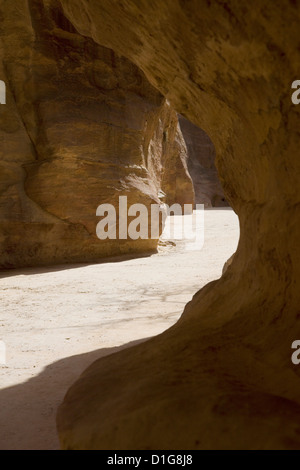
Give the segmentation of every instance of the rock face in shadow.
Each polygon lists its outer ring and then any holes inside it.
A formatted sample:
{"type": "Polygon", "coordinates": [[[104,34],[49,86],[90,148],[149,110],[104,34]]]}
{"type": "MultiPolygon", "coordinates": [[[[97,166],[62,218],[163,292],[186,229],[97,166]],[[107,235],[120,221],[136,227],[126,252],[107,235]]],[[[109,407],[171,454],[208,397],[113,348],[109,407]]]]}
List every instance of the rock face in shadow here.
{"type": "Polygon", "coordinates": [[[223,190],[220,183],[214,162],[215,158],[215,151],[213,143],[205,132],[182,116],[179,116],[179,123],[187,148],[188,153],[187,166],[193,182],[195,193],[195,204],[204,204],[204,207],[221,207],[228,206],[223,190]]]}
{"type": "Polygon", "coordinates": [[[33,0],[22,2],[16,0],[2,5],[1,51],[0,76],[7,84],[7,104],[0,108],[1,167],[0,184],[1,249],[0,264],[1,268],[81,261],[94,261],[101,257],[126,253],[154,250],[158,239],[99,240],[96,235],[96,227],[100,219],[95,212],[100,204],[108,203],[116,207],[118,216],[119,196],[127,196],[128,206],[137,202],[145,205],[150,212],[150,205],[168,201],[181,203],[194,203],[194,190],[186,165],[186,148],[178,124],[177,115],[159,91],[152,86],[138,67],[111,49],[98,45],[90,38],[80,35],[66,17],[57,1],[44,2],[33,0]],[[169,174],[164,170],[164,166],[174,169],[169,174]]]}
{"type": "Polygon", "coordinates": [[[180,321],[165,333],[143,344],[97,361],[88,368],[68,392],[58,414],[58,429],[62,447],[72,449],[295,449],[300,447],[299,425],[300,413],[300,368],[291,363],[291,343],[299,338],[300,220],[299,148],[300,144],[300,108],[292,104],[290,85],[299,73],[299,29],[300,13],[298,3],[285,0],[272,2],[236,0],[221,2],[195,1],[163,1],[61,0],[65,13],[78,32],[126,56],[138,65],[178,111],[201,128],[211,137],[216,149],[216,163],[226,198],[239,216],[241,231],[239,246],[231,264],[223,276],[198,292],[187,306],[180,321]]]}

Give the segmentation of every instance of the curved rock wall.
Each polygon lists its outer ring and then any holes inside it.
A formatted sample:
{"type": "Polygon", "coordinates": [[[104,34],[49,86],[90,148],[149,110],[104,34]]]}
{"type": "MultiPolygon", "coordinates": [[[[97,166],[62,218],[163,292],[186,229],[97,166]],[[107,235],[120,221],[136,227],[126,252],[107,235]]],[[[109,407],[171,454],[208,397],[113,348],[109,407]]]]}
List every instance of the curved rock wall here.
{"type": "Polygon", "coordinates": [[[231,449],[294,449],[300,447],[299,429],[300,409],[300,370],[291,363],[291,344],[299,335],[299,278],[300,195],[299,174],[300,119],[299,108],[291,103],[291,82],[297,78],[300,69],[299,48],[299,30],[300,12],[298,2],[285,0],[269,2],[239,0],[219,1],[173,1],[61,0],[66,15],[79,33],[126,56],[140,67],[149,79],[168,99],[175,108],[209,135],[216,147],[216,162],[226,199],[239,215],[241,231],[239,246],[231,264],[221,279],[211,283],[197,293],[187,306],[181,319],[174,327],[150,341],[100,360],[90,366],[68,392],[58,414],[58,427],[62,448],[137,449],[231,449]]]}
{"type": "Polygon", "coordinates": [[[144,203],[149,210],[151,203],[161,203],[160,195],[165,193],[174,203],[194,202],[193,184],[186,168],[186,150],[178,124],[177,116],[161,94],[151,86],[142,72],[128,60],[109,49],[96,44],[91,38],[81,36],[66,17],[57,1],[42,2],[38,0],[17,1],[2,3],[1,52],[0,75],[7,85],[7,104],[0,107],[1,169],[0,181],[1,247],[0,264],[1,268],[83,261],[95,261],[100,257],[127,253],[154,250],[158,240],[99,240],[96,236],[96,226],[100,219],[96,215],[97,206],[107,202],[118,208],[119,195],[128,196],[128,206],[135,202],[144,203]],[[166,175],[163,167],[164,163],[176,169],[177,189],[174,185],[174,175],[166,175]]]}

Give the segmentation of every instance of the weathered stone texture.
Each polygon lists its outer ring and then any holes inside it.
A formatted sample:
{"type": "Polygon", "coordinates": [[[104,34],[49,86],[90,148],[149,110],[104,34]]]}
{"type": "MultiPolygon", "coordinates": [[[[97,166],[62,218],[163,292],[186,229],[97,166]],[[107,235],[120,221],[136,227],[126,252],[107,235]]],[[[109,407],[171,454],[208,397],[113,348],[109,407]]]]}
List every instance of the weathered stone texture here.
{"type": "Polygon", "coordinates": [[[0,268],[82,261],[95,261],[101,257],[126,253],[156,250],[157,240],[99,240],[96,236],[96,225],[100,219],[95,215],[98,204],[109,203],[118,208],[118,196],[128,195],[128,206],[137,201],[148,206],[161,202],[159,195],[165,193],[174,203],[194,202],[193,184],[186,168],[186,149],[178,124],[177,116],[160,93],[150,85],[143,73],[127,59],[107,48],[97,44],[90,38],[81,36],[65,16],[56,0],[44,2],[35,0],[2,3],[0,76],[7,83],[7,104],[0,108],[1,169],[0,184],[1,249],[0,268]],[[163,162],[175,169],[178,186],[174,186],[174,175],[165,174],[163,162]]]}
{"type": "Polygon", "coordinates": [[[58,426],[62,448],[137,449],[231,449],[299,449],[300,389],[300,368],[291,363],[291,343],[299,338],[300,220],[299,148],[300,144],[300,108],[291,103],[291,84],[298,76],[300,68],[299,1],[280,0],[272,2],[234,0],[222,1],[138,0],[61,0],[66,15],[79,33],[126,56],[140,67],[152,83],[165,95],[176,110],[204,130],[213,141],[216,151],[216,163],[226,198],[239,216],[241,231],[239,246],[231,264],[221,278],[203,288],[187,306],[181,319],[174,327],[150,341],[100,360],[90,366],[68,392],[58,414],[58,426]]]}

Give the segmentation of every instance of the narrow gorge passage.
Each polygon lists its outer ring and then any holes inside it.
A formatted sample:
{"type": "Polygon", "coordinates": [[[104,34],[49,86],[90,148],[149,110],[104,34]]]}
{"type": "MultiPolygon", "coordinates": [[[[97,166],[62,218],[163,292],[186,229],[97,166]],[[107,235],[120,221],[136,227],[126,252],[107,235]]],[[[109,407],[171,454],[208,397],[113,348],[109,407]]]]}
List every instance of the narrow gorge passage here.
{"type": "Polygon", "coordinates": [[[2,272],[0,281],[3,309],[1,315],[1,333],[7,348],[7,366],[0,366],[1,380],[0,440],[2,449],[58,449],[59,445],[55,425],[56,410],[66,391],[78,376],[93,360],[116,351],[122,347],[158,334],[174,324],[180,316],[186,303],[191,300],[193,295],[208,282],[220,277],[224,263],[236,249],[239,235],[238,218],[230,208],[205,209],[205,239],[203,248],[197,251],[188,250],[189,241],[161,247],[156,255],[128,260],[86,265],[68,265],[49,268],[33,268],[2,272]]]}

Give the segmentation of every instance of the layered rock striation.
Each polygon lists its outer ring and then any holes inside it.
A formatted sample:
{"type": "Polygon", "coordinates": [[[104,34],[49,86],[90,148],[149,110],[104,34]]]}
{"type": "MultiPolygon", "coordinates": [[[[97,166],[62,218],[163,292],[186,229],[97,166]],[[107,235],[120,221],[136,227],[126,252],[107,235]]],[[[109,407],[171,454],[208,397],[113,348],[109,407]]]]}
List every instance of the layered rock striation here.
{"type": "Polygon", "coordinates": [[[134,203],[145,204],[150,216],[150,205],[163,202],[194,203],[193,185],[186,166],[187,153],[176,114],[159,91],[152,86],[138,67],[119,54],[94,42],[92,38],[80,35],[64,14],[58,1],[43,2],[35,0],[23,2],[4,2],[1,7],[2,21],[0,36],[1,42],[0,76],[7,86],[7,104],[0,107],[0,166],[0,202],[1,246],[0,267],[4,268],[72,262],[93,261],[106,256],[155,250],[158,239],[148,239],[99,240],[96,235],[96,227],[100,219],[95,215],[99,204],[111,204],[116,208],[118,221],[119,196],[127,196],[128,207],[134,203]],[[164,170],[168,167],[173,168],[171,173],[164,170]]]}

